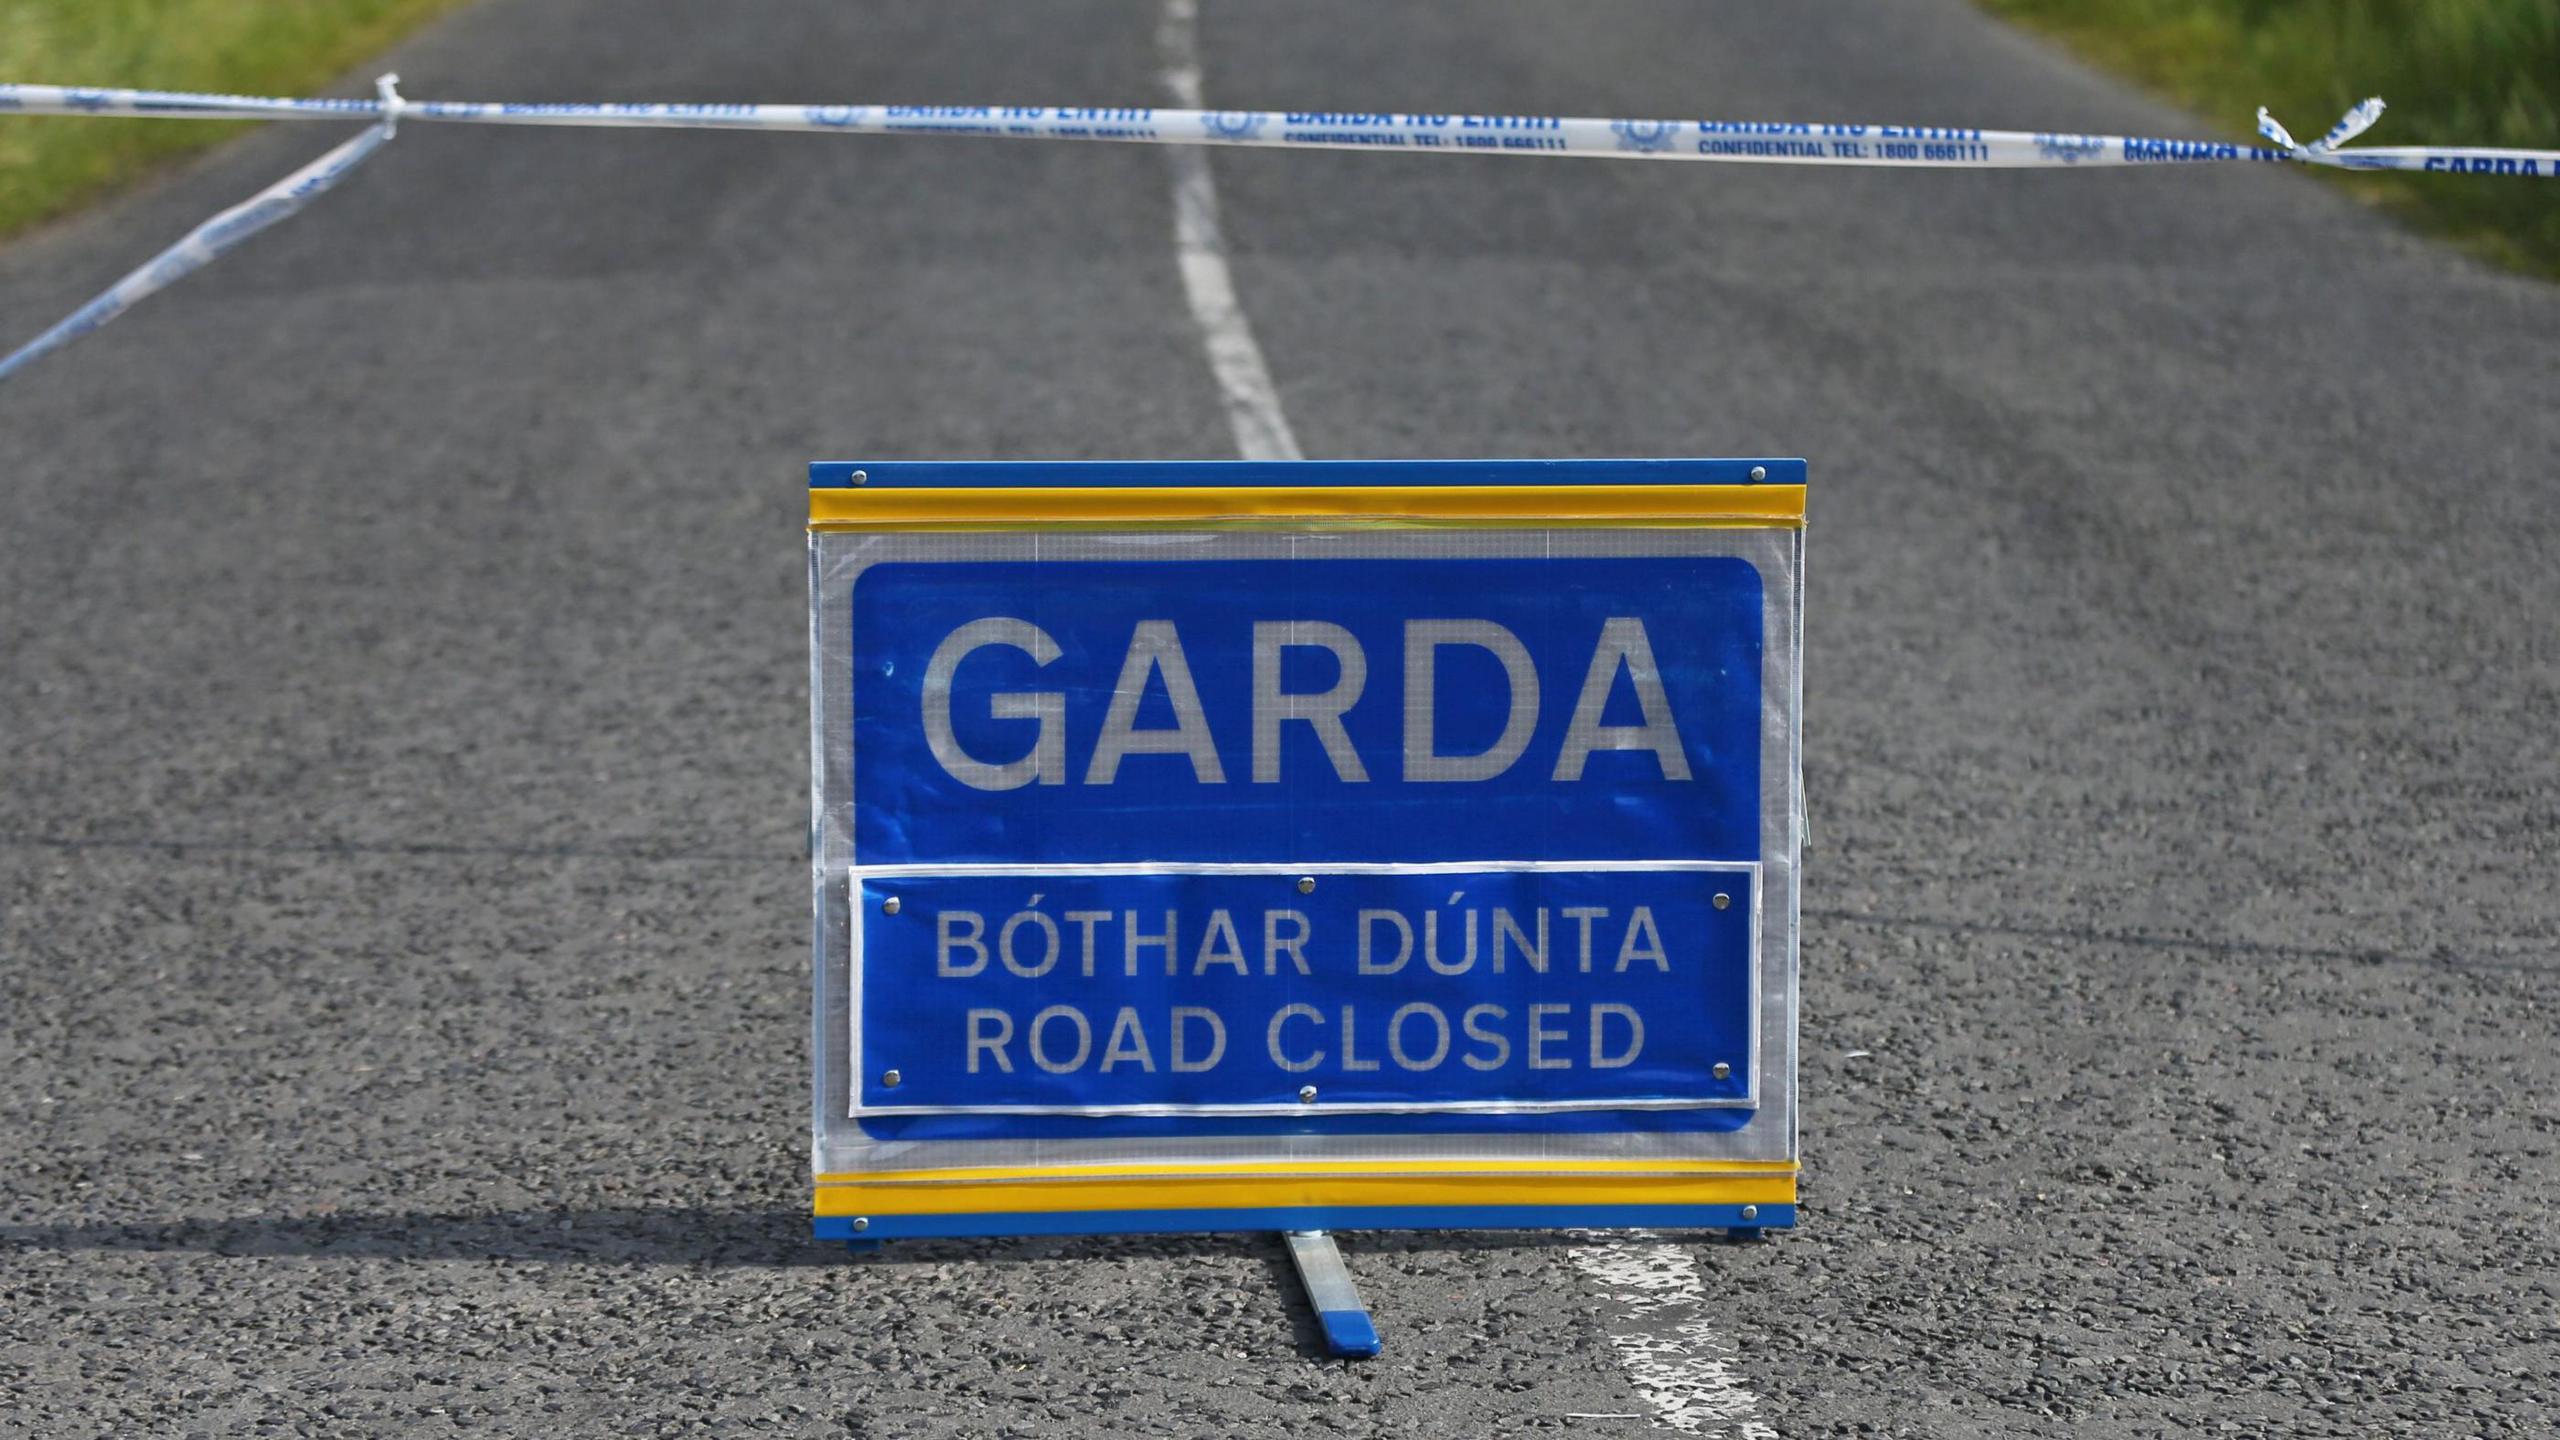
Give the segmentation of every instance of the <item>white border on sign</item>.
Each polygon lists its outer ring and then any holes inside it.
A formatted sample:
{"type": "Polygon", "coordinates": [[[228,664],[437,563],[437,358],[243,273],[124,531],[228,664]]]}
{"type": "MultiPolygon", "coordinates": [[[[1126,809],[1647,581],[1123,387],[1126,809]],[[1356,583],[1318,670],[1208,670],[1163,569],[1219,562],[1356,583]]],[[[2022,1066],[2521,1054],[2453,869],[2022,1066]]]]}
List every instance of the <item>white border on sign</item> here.
{"type": "Polygon", "coordinates": [[[1175,532],[815,532],[810,540],[812,733],[812,1166],[818,1174],[998,1165],[1145,1165],[1282,1159],[1332,1161],[1605,1159],[1792,1161],[1797,1158],[1799,799],[1803,540],[1802,530],[1686,530],[1594,527],[1539,530],[1207,530],[1175,532]],[[874,565],[1155,559],[1510,558],[1607,559],[1688,554],[1730,555],[1748,561],[1785,605],[1764,627],[1760,849],[1761,872],[1757,1109],[1715,1112],[1743,1120],[1732,1129],[1665,1126],[1663,1117],[1625,1111],[1622,1125],[1586,1126],[1583,1116],[1515,1117],[1521,1125],[1364,1126],[1196,1122],[1180,1134],[1074,1133],[964,1137],[877,1133],[902,1121],[870,1121],[851,1115],[847,867],[860,862],[850,831],[861,805],[851,777],[853,700],[863,685],[851,625],[850,591],[874,565]]]}

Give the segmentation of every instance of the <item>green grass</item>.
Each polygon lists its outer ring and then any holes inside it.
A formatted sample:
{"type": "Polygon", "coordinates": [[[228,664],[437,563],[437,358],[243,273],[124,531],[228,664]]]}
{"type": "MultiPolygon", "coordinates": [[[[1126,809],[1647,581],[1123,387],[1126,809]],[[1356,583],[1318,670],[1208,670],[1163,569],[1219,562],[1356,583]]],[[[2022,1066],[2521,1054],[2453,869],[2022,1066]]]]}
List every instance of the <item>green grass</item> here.
{"type": "MultiPolygon", "coordinates": [[[[464,0],[0,0],[0,81],[267,94],[307,94],[383,48],[419,22],[464,0]]],[[[0,236],[16,232],[81,204],[185,153],[203,149],[244,128],[241,124],[132,118],[0,117],[0,236]]]]}
{"type": "MultiPolygon", "coordinates": [[[[2056,37],[2099,64],[2115,68],[2205,116],[2236,139],[2255,136],[2255,108],[2263,103],[2304,143],[2325,132],[2350,105],[2370,95],[2382,95],[2391,109],[2359,143],[2473,145],[2560,149],[2560,0],[1983,0],[1986,9],[2056,37]]],[[[2560,179],[2462,175],[2340,175],[2332,177],[2358,195],[2504,264],[2560,278],[2560,179]]]]}

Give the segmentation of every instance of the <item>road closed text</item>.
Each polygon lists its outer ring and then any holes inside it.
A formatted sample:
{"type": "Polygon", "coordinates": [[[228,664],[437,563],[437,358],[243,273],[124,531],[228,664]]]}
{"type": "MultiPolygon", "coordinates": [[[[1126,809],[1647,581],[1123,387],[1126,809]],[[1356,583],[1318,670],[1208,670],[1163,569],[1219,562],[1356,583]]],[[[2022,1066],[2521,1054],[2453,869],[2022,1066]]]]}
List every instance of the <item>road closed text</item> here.
{"type": "Polygon", "coordinates": [[[1106,1109],[1142,1104],[1196,1107],[1344,1104],[1485,1105],[1738,1097],[1748,1083],[1752,874],[1746,866],[1713,869],[1294,875],[1250,873],[875,878],[864,882],[865,993],[859,1020],[868,1107],[1106,1109]]]}

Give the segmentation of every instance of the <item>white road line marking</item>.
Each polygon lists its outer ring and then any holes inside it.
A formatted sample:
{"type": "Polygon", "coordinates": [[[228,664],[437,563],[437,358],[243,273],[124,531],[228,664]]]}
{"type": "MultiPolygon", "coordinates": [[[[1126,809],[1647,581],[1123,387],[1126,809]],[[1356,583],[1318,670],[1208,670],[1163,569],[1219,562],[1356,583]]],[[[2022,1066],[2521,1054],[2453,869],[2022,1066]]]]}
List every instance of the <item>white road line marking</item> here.
{"type": "Polygon", "coordinates": [[[1685,1249],[1636,1232],[1624,1239],[1576,1247],[1567,1253],[1575,1267],[1601,1286],[1622,1310],[1608,1337],[1639,1395],[1657,1410],[1656,1426],[1688,1434],[1742,1440],[1775,1440],[1777,1431],[1758,1419],[1759,1400],[1739,1375],[1737,1350],[1714,1331],[1696,1262],[1685,1249]]]}
{"type": "MultiPolygon", "coordinates": [[[[1305,458],[1283,413],[1277,390],[1234,287],[1220,223],[1217,195],[1206,148],[1180,145],[1165,147],[1173,182],[1176,254],[1191,313],[1202,333],[1212,371],[1218,382],[1239,453],[1248,461],[1293,461],[1305,458]]],[[[1178,106],[1205,110],[1197,34],[1197,0],[1167,0],[1157,35],[1163,82],[1178,106]]]]}
{"type": "MultiPolygon", "coordinates": [[[[1622,1312],[1609,1340],[1640,1397],[1656,1409],[1656,1427],[1725,1440],[1776,1440],[1776,1431],[1756,1418],[1760,1401],[1736,1373],[1737,1351],[1713,1331],[1695,1262],[1684,1249],[1640,1236],[1569,1250],[1574,1266],[1603,1287],[1622,1312]]],[[[1176,252],[1190,309],[1199,326],[1241,456],[1251,461],[1304,459],[1232,281],[1207,149],[1172,145],[1166,151],[1174,182],[1176,252]]],[[[1206,110],[1197,35],[1197,0],[1166,0],[1157,39],[1163,82],[1178,106],[1206,110]]]]}

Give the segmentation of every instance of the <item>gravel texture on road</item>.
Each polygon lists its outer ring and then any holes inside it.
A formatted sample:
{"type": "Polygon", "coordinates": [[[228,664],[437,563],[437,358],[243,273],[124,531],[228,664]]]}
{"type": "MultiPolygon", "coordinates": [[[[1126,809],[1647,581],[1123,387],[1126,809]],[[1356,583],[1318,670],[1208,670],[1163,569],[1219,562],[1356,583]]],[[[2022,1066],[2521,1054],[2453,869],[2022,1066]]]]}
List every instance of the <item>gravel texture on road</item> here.
{"type": "MultiPolygon", "coordinates": [[[[858,1261],[806,1240],[805,462],[813,458],[1223,457],[1232,442],[1175,267],[1165,158],[1144,147],[412,128],[326,202],[0,393],[0,1434],[1623,1435],[1669,1421],[1629,1369],[1626,1310],[1561,1236],[1353,1235],[1344,1247],[1389,1348],[1365,1365],[1327,1362],[1269,1238],[913,1243],[858,1261]]],[[[2560,405],[2560,289],[2485,271],[2288,172],[1878,173],[1294,153],[1213,156],[1235,281],[1296,435],[1311,456],[1801,453],[1811,459],[1804,1229],[1757,1246],[1673,1237],[1712,1303],[1697,1321],[1781,1435],[2545,1434],[2560,1381],[2560,405]]],[[[1208,1],[1199,46],[1212,105],[1899,122],[2186,135],[2196,127],[1952,1],[1444,6],[1208,1]]],[[[1156,3],[492,0],[387,56],[416,97],[1145,104],[1159,99],[1156,3]]],[[[326,147],[320,127],[265,130],[154,186],[0,251],[0,330],[30,335],[193,223],[326,147]]]]}

